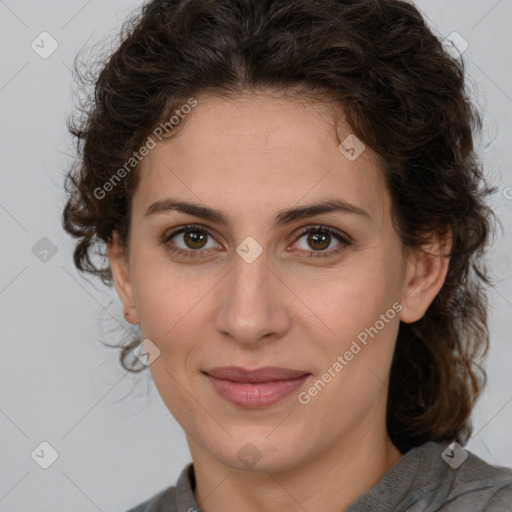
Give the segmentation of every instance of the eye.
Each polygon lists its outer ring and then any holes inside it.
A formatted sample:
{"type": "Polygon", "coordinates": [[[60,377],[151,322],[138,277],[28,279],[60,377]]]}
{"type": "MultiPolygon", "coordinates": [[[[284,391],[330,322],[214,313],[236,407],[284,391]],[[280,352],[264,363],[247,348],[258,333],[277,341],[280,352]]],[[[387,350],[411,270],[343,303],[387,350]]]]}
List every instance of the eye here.
{"type": "Polygon", "coordinates": [[[222,247],[218,243],[214,241],[210,232],[201,226],[195,225],[186,225],[165,236],[163,241],[167,246],[170,251],[178,253],[188,257],[195,257],[202,256],[203,250],[215,249],[222,247]],[[212,241],[208,241],[208,238],[212,238],[212,241]],[[172,245],[168,243],[172,241],[172,245]]]}
{"type": "MultiPolygon", "coordinates": [[[[214,240],[211,232],[199,225],[187,225],[179,228],[169,234],[165,235],[162,241],[171,252],[179,254],[189,258],[202,257],[208,256],[210,250],[222,248],[222,246],[214,240]]],[[[350,237],[325,226],[320,225],[310,227],[299,233],[297,240],[294,244],[301,251],[307,253],[307,257],[325,257],[334,255],[339,253],[348,247],[352,244],[350,237]]]]}
{"type": "Polygon", "coordinates": [[[309,252],[308,257],[327,257],[341,252],[352,244],[350,238],[326,226],[314,226],[306,229],[301,232],[298,237],[298,241],[294,243],[301,250],[309,252]],[[328,251],[324,250],[331,247],[328,251]],[[334,242],[334,249],[332,247],[334,242]]]}

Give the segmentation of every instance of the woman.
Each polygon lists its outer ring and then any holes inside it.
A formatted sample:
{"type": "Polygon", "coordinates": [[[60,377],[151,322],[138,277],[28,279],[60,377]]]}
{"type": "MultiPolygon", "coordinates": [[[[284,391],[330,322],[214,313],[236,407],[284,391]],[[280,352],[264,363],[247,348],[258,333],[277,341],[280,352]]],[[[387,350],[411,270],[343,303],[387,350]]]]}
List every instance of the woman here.
{"type": "Polygon", "coordinates": [[[465,91],[463,65],[434,36],[415,7],[400,0],[197,0],[152,0],[126,25],[119,48],[105,61],[84,116],[69,127],[78,140],[80,159],[67,180],[68,201],[63,216],[64,229],[78,239],[74,256],[76,267],[115,285],[129,323],[140,327],[140,337],[122,345],[121,360],[127,370],[140,371],[148,366],[163,401],[185,431],[192,458],[176,483],[131,511],[359,511],[512,511],[512,469],[489,465],[463,448],[471,434],[470,414],[486,378],[479,364],[488,347],[486,286],[490,284],[482,258],[492,229],[492,213],[483,201],[490,192],[473,149],[473,132],[480,127],[480,119],[465,91]],[[90,259],[94,243],[102,243],[109,260],[101,267],[90,259]]]}

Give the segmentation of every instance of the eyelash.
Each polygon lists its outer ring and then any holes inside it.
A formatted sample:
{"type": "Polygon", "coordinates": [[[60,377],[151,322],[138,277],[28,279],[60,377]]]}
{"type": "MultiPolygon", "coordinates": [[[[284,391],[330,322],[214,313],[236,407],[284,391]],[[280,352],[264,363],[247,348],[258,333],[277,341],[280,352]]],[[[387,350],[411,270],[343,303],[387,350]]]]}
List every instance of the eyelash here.
{"type": "MultiPolygon", "coordinates": [[[[341,234],[326,226],[320,225],[316,225],[302,230],[297,236],[297,240],[310,233],[327,233],[335,238],[340,243],[337,248],[326,251],[306,251],[311,254],[305,257],[313,258],[334,256],[352,245],[352,241],[347,237],[342,236],[341,234]]],[[[203,250],[199,249],[195,250],[191,249],[187,250],[172,246],[168,244],[171,239],[180,234],[191,231],[213,237],[211,233],[200,225],[190,224],[184,226],[163,237],[162,243],[166,245],[167,249],[172,252],[188,258],[207,257],[200,254],[210,249],[203,250]]]]}

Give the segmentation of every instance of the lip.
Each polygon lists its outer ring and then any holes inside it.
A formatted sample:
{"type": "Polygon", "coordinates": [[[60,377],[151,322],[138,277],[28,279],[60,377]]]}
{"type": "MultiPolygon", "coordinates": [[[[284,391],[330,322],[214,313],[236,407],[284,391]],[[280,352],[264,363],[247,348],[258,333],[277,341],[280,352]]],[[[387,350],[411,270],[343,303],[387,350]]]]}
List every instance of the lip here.
{"type": "Polygon", "coordinates": [[[251,370],[233,366],[208,369],[203,372],[210,382],[217,393],[223,398],[231,403],[244,408],[260,408],[272,405],[280,401],[295,391],[310,377],[311,373],[292,369],[277,367],[267,367],[251,370]]]}

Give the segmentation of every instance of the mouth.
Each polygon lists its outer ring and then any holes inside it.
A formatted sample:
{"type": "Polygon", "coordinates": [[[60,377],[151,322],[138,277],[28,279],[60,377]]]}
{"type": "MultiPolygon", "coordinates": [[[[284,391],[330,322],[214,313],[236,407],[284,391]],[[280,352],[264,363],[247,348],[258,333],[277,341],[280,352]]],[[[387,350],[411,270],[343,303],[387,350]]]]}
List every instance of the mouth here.
{"type": "Polygon", "coordinates": [[[215,390],[222,398],[235,405],[245,408],[258,408],[267,407],[280,401],[288,396],[302,386],[312,373],[299,370],[277,367],[267,367],[251,370],[233,366],[212,368],[203,372],[215,390]]]}

